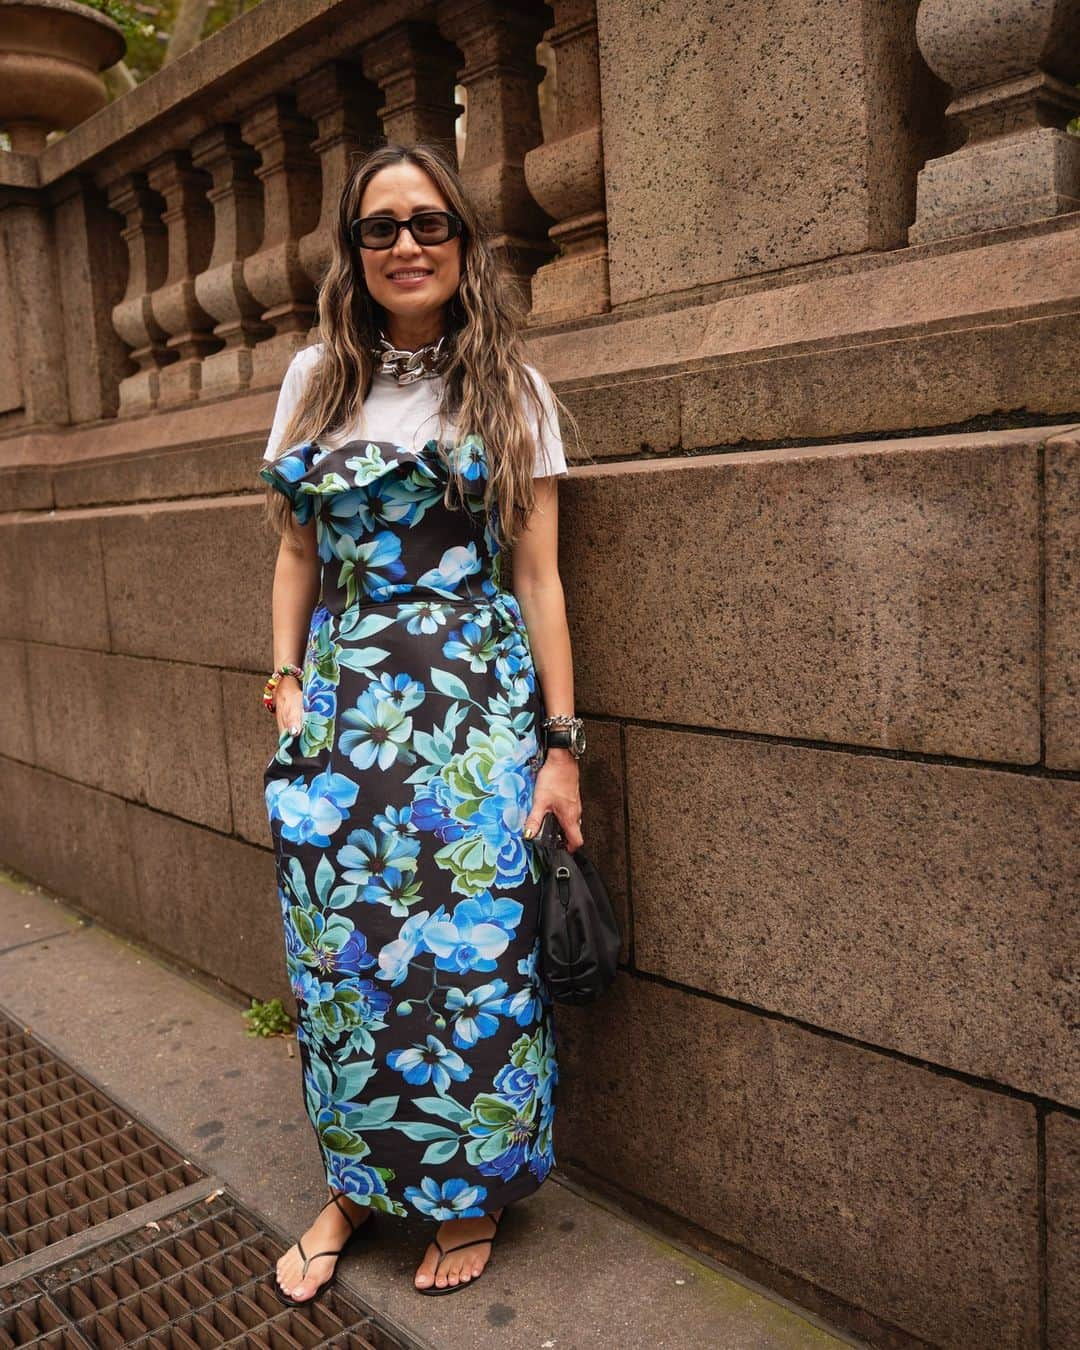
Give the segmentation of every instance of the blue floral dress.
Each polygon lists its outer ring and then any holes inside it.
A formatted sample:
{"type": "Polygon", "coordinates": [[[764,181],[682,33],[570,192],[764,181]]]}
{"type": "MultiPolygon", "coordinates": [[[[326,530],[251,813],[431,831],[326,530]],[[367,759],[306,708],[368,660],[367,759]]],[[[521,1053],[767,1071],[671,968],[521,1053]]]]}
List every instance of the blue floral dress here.
{"type": "Polygon", "coordinates": [[[544,711],[525,624],[514,594],[500,586],[500,552],[482,498],[487,469],[484,441],[472,435],[446,451],[459,461],[469,490],[464,508],[443,503],[450,472],[433,440],[417,451],[385,442],[352,441],[334,450],[313,442],[295,445],[259,473],[288,497],[299,523],[315,521],[322,580],[304,655],[302,730],[284,735],[264,774],[289,977],[298,1007],[297,1032],[305,1102],[331,1186],[378,1210],[439,1220],[480,1215],[530,1194],[551,1170],[556,1059],[551,1000],[537,968],[540,872],[534,845],[522,833],[542,757],[539,728],[544,711]]]}

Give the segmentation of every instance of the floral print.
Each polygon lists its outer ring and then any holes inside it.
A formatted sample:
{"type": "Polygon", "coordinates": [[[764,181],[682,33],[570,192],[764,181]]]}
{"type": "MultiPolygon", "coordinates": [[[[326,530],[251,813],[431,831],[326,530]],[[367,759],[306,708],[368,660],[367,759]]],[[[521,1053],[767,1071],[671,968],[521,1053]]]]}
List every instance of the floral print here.
{"type": "Polygon", "coordinates": [[[527,632],[515,596],[502,587],[494,518],[485,514],[486,450],[478,436],[441,451],[433,440],[417,452],[385,442],[354,441],[334,450],[309,441],[293,447],[259,472],[288,498],[299,523],[314,522],[323,582],[308,634],[304,666],[302,727],[284,735],[264,774],[266,806],[274,845],[287,970],[294,995],[305,1105],[319,1144],[328,1182],[354,1200],[385,1212],[441,1220],[488,1213],[533,1191],[550,1172],[557,1065],[551,999],[537,969],[540,873],[533,845],[522,834],[542,756],[538,732],[544,711],[527,632]],[[454,489],[443,453],[456,457],[467,488],[464,503],[450,507],[454,489]]]}

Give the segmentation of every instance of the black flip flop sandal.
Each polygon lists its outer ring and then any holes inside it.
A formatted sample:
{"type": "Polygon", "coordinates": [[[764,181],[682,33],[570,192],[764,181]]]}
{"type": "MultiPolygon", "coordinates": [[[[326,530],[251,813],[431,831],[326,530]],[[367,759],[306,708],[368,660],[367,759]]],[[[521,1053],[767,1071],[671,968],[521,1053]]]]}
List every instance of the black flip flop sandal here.
{"type": "MultiPolygon", "coordinates": [[[[305,1279],[311,1262],[321,1256],[341,1256],[357,1239],[369,1237],[374,1226],[375,1213],[371,1209],[366,1217],[355,1222],[341,1203],[339,1195],[332,1192],[329,1200],[320,1209],[320,1213],[334,1202],[348,1220],[352,1230],[339,1249],[316,1253],[309,1256],[304,1252],[302,1241],[298,1239],[296,1244],[303,1259],[303,1268],[300,1283],[305,1279]]],[[[282,1302],[290,1306],[303,1307],[316,1301],[328,1287],[336,1281],[338,1264],[336,1263],[328,1279],[318,1286],[314,1294],[302,1299],[295,1299],[285,1293],[279,1283],[275,1272],[271,1277],[275,1293],[282,1302]]]]}
{"type": "MultiPolygon", "coordinates": [[[[436,1236],[431,1240],[441,1254],[432,1279],[437,1277],[439,1267],[443,1258],[453,1252],[475,1245],[489,1243],[493,1245],[504,1211],[497,1218],[492,1214],[484,1215],[495,1223],[495,1231],[487,1238],[462,1243],[447,1249],[443,1247],[436,1236]]],[[[482,1276],[490,1264],[490,1258],[478,1275],[465,1280],[459,1280],[457,1284],[440,1287],[434,1284],[426,1288],[413,1285],[416,1293],[426,1296],[451,1294],[475,1284],[482,1276]]]]}

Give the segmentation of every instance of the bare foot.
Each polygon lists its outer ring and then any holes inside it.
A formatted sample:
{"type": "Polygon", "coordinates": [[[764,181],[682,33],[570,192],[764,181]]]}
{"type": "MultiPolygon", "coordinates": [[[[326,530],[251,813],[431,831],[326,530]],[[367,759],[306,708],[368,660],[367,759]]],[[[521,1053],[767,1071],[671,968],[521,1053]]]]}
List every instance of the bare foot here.
{"type": "Polygon", "coordinates": [[[415,1276],[415,1285],[424,1290],[434,1285],[439,1288],[466,1282],[477,1277],[484,1268],[492,1250],[491,1244],[498,1226],[492,1221],[502,1217],[503,1207],[492,1215],[445,1221],[439,1226],[436,1236],[447,1255],[441,1257],[435,1243],[430,1243],[415,1276]],[[453,1250],[467,1243],[472,1244],[459,1251],[453,1250]]]}
{"type": "MultiPolygon", "coordinates": [[[[323,1252],[330,1253],[341,1247],[353,1229],[340,1207],[345,1209],[354,1222],[371,1222],[370,1206],[361,1206],[339,1192],[330,1192],[338,1196],[338,1203],[328,1203],[301,1237],[304,1249],[309,1254],[323,1252]]],[[[277,1261],[276,1276],[278,1285],[282,1292],[294,1299],[308,1301],[333,1274],[337,1258],[333,1255],[317,1256],[309,1262],[306,1278],[303,1274],[304,1260],[295,1244],[277,1261]]]]}

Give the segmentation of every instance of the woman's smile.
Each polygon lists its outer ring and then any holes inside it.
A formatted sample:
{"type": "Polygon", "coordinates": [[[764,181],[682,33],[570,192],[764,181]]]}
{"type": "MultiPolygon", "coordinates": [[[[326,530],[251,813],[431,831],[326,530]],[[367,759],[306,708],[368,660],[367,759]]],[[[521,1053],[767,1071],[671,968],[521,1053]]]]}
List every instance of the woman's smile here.
{"type": "Polygon", "coordinates": [[[423,283],[431,274],[430,270],[412,268],[414,269],[400,269],[389,273],[389,279],[397,285],[409,287],[416,286],[423,283]]]}

